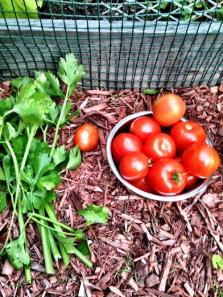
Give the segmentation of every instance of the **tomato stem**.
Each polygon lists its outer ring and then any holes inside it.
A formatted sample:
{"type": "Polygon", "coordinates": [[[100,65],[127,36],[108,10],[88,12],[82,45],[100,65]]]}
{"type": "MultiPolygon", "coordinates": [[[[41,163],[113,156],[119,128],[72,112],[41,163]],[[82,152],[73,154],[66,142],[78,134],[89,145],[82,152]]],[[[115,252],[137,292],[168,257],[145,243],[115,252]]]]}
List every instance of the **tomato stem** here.
{"type": "Polygon", "coordinates": [[[149,158],[148,161],[148,167],[152,167],[153,163],[153,162],[152,158],[149,158]]]}
{"type": "Polygon", "coordinates": [[[181,184],[182,180],[181,182],[180,176],[180,173],[179,172],[175,172],[172,174],[172,178],[176,183],[181,184]]]}

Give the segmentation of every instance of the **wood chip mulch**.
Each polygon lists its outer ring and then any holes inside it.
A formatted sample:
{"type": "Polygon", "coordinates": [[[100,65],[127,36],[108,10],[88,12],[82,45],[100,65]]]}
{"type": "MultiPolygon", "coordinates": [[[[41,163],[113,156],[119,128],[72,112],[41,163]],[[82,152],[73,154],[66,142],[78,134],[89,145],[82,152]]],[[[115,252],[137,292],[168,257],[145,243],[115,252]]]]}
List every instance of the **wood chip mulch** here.
{"type": "MultiPolygon", "coordinates": [[[[177,296],[202,296],[217,296],[223,287],[223,271],[212,268],[211,259],[213,254],[223,255],[223,184],[222,167],[214,176],[212,182],[205,194],[197,196],[184,202],[176,203],[161,203],[142,199],[129,193],[118,181],[112,173],[109,167],[106,156],[106,140],[112,127],[120,120],[129,114],[150,108],[152,103],[156,96],[147,96],[127,90],[117,91],[108,91],[90,90],[88,91],[77,91],[73,97],[74,110],[78,107],[81,112],[80,117],[71,119],[70,125],[63,128],[60,135],[60,142],[66,144],[69,149],[72,145],[73,137],[76,127],[85,122],[93,123],[98,127],[100,136],[100,145],[96,151],[84,154],[83,162],[79,168],[75,171],[66,172],[63,178],[63,183],[57,188],[58,196],[55,206],[59,219],[73,227],[79,228],[84,226],[84,221],[77,214],[77,210],[90,203],[94,203],[107,206],[111,212],[108,225],[96,225],[87,230],[87,235],[91,250],[91,259],[94,264],[93,269],[88,269],[73,256],[71,264],[66,270],[59,264],[57,266],[58,272],[52,276],[44,274],[43,258],[41,247],[37,233],[31,223],[27,228],[28,237],[32,259],[32,267],[33,281],[32,285],[25,285],[23,273],[19,271],[15,272],[7,261],[2,259],[0,265],[0,295],[4,297],[19,296],[77,296],[81,297],[146,296],[158,296],[162,297],[177,296]]],[[[187,104],[187,112],[186,117],[200,122],[205,128],[219,153],[223,156],[223,85],[209,88],[204,86],[173,91],[182,96],[187,104]]],[[[0,244],[7,227],[11,210],[7,209],[0,217],[0,244]]],[[[0,84],[0,98],[10,90],[0,84]]]]}

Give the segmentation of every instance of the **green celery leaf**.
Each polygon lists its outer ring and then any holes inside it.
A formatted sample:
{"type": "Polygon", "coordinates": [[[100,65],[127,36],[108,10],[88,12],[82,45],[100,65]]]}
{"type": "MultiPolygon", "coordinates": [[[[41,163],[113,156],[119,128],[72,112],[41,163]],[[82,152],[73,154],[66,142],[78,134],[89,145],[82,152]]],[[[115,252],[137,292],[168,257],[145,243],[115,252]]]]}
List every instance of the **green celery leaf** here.
{"type": "Polygon", "coordinates": [[[58,241],[65,249],[68,254],[70,254],[74,253],[74,240],[75,240],[74,238],[70,238],[60,235],[59,233],[53,232],[54,237],[58,240],[58,241]]]}
{"type": "Polygon", "coordinates": [[[25,243],[23,235],[21,234],[18,238],[10,242],[6,247],[6,251],[9,258],[9,260],[14,267],[19,270],[20,269],[22,269],[24,265],[29,265],[30,261],[30,258],[28,252],[26,252],[25,247],[25,243]]]}
{"type": "Polygon", "coordinates": [[[43,207],[47,202],[48,204],[47,197],[47,191],[42,190],[40,191],[36,191],[32,193],[31,192],[31,197],[32,203],[35,209],[39,209],[43,207]]]}
{"type": "Polygon", "coordinates": [[[69,86],[69,96],[72,94],[78,83],[83,78],[84,74],[84,72],[83,65],[79,65],[77,60],[73,53],[70,53],[66,55],[65,58],[61,58],[59,64],[58,75],[63,82],[68,86],[69,86]]]}
{"type": "Polygon", "coordinates": [[[215,254],[213,255],[212,256],[212,264],[215,269],[219,269],[219,267],[222,271],[223,269],[223,257],[219,255],[215,254]]]}
{"type": "Polygon", "coordinates": [[[44,189],[40,190],[36,190],[31,192],[29,191],[24,192],[22,198],[21,204],[22,204],[23,213],[30,212],[34,210],[34,209],[38,209],[37,210],[43,207],[48,203],[54,201],[56,197],[56,195],[54,191],[48,191],[44,189]]]}
{"type": "Polygon", "coordinates": [[[32,197],[32,193],[28,192],[24,192],[22,196],[21,203],[20,201],[22,210],[23,213],[32,212],[34,211],[34,209],[32,197]]]}
{"type": "Polygon", "coordinates": [[[83,229],[75,229],[77,230],[74,229],[73,233],[75,237],[75,240],[85,240],[85,234],[83,229]]]}
{"type": "Polygon", "coordinates": [[[44,189],[48,190],[48,191],[53,189],[60,184],[61,180],[59,175],[57,171],[51,171],[50,174],[40,177],[38,181],[37,182],[37,186],[40,190],[44,189]]]}
{"type": "Polygon", "coordinates": [[[0,100],[0,116],[2,116],[8,111],[12,109],[14,105],[14,101],[15,101],[14,97],[10,96],[12,97],[10,97],[3,99],[0,100]]]}
{"type": "Polygon", "coordinates": [[[3,169],[6,183],[8,188],[10,188],[11,184],[11,183],[15,178],[15,172],[13,164],[11,159],[7,154],[5,157],[4,155],[3,162],[3,169]]]}
{"type": "Polygon", "coordinates": [[[18,99],[15,101],[21,101],[31,97],[34,93],[35,95],[36,90],[35,85],[33,82],[30,82],[30,83],[23,85],[20,89],[18,93],[18,95],[16,99],[18,99]]]}
{"type": "Polygon", "coordinates": [[[34,172],[33,168],[29,165],[27,166],[26,166],[24,171],[20,172],[21,180],[22,181],[29,185],[31,187],[35,186],[34,185],[34,172]]]}
{"type": "Polygon", "coordinates": [[[83,255],[88,256],[90,255],[90,251],[89,246],[87,240],[82,240],[76,247],[83,255]]]}
{"type": "Polygon", "coordinates": [[[50,158],[48,153],[40,153],[36,156],[37,157],[31,160],[31,161],[35,174],[35,181],[37,182],[39,178],[45,174],[47,172],[54,169],[55,168],[55,164],[51,162],[51,158],[50,158]]]}
{"type": "Polygon", "coordinates": [[[48,81],[46,76],[44,72],[35,71],[35,79],[34,83],[36,87],[36,89],[40,91],[49,95],[50,95],[49,93],[50,83],[48,81]]]}
{"type": "Polygon", "coordinates": [[[0,169],[0,181],[5,181],[5,177],[4,172],[1,166],[0,169]]]}
{"type": "Polygon", "coordinates": [[[60,88],[60,86],[58,78],[51,73],[50,71],[46,72],[40,72],[36,71],[35,74],[36,79],[35,80],[35,84],[37,89],[49,95],[50,96],[64,97],[64,95],[60,88]]]}
{"type": "Polygon", "coordinates": [[[46,193],[46,197],[45,197],[47,202],[51,202],[55,201],[56,197],[56,192],[54,191],[47,191],[46,193]]]}
{"type": "Polygon", "coordinates": [[[54,152],[53,159],[54,163],[57,165],[63,162],[67,159],[68,153],[64,145],[61,146],[56,148],[54,152]]]}
{"type": "Polygon", "coordinates": [[[6,122],[6,126],[4,127],[7,129],[3,129],[3,133],[5,138],[6,139],[10,140],[16,137],[16,133],[15,129],[10,122],[6,122]]]}
{"type": "Polygon", "coordinates": [[[50,149],[47,143],[39,139],[35,138],[34,138],[32,142],[32,144],[30,150],[30,159],[35,159],[37,155],[44,153],[48,154],[50,153],[50,149]]]}
{"type": "Polygon", "coordinates": [[[51,95],[54,96],[64,97],[64,95],[61,89],[60,88],[60,84],[58,79],[51,71],[47,71],[45,74],[47,78],[48,82],[49,81],[51,88],[51,95]]]}
{"type": "Polygon", "coordinates": [[[55,105],[52,105],[49,111],[49,119],[56,125],[58,118],[58,117],[60,113],[60,107],[55,105]]]}
{"type": "Polygon", "coordinates": [[[88,205],[87,208],[78,210],[78,214],[84,217],[86,221],[87,225],[91,225],[95,223],[100,223],[105,224],[108,222],[109,212],[108,208],[91,204],[92,205],[88,205]]]}
{"type": "Polygon", "coordinates": [[[6,208],[7,207],[6,194],[5,192],[0,192],[0,213],[2,213],[6,208]]]}
{"type": "Polygon", "coordinates": [[[82,161],[81,154],[79,149],[78,146],[75,146],[71,151],[70,149],[69,155],[69,159],[68,163],[66,167],[66,169],[71,170],[69,169],[74,169],[80,165],[82,161]]]}
{"type": "Polygon", "coordinates": [[[29,77],[25,76],[23,77],[19,77],[15,79],[14,78],[11,82],[13,87],[17,89],[19,89],[24,86],[34,81],[33,80],[33,79],[29,77]]]}
{"type": "Polygon", "coordinates": [[[46,118],[46,114],[48,113],[53,102],[48,95],[40,91],[36,91],[34,83],[31,83],[21,88],[16,102],[13,108],[14,112],[18,113],[24,122],[28,125],[30,125],[41,126],[43,122],[46,118]]]}
{"type": "Polygon", "coordinates": [[[0,0],[0,8],[1,6],[0,17],[3,18],[29,18],[33,19],[38,18],[38,7],[41,7],[43,3],[43,0],[0,0]]]}
{"type": "Polygon", "coordinates": [[[17,159],[19,162],[23,158],[27,142],[27,137],[23,135],[24,136],[19,136],[14,139],[12,139],[12,145],[16,154],[17,159]]]}

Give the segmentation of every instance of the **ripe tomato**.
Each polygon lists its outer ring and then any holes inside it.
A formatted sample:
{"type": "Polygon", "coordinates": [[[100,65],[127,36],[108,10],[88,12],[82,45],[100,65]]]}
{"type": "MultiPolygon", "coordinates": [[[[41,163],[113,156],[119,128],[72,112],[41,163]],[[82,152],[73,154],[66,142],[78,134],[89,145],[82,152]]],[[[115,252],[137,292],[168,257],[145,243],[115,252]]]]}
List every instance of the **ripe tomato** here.
{"type": "Polygon", "coordinates": [[[216,150],[210,146],[206,144],[204,144],[194,143],[185,150],[182,156],[182,163],[185,169],[190,173],[200,178],[206,178],[212,175],[217,168],[219,167],[220,163],[220,158],[216,150]]]}
{"type": "Polygon", "coordinates": [[[142,147],[142,144],[139,138],[136,136],[132,134],[128,133],[121,133],[115,137],[112,143],[112,152],[114,157],[116,161],[120,161],[122,157],[128,153],[132,152],[141,151],[142,147]]]}
{"type": "Polygon", "coordinates": [[[186,122],[180,121],[173,126],[170,134],[174,141],[175,141],[177,149],[179,152],[183,152],[187,147],[196,142],[199,143],[205,143],[206,139],[206,134],[204,129],[202,128],[200,124],[193,121],[188,121],[186,122]]]}
{"type": "Polygon", "coordinates": [[[184,115],[186,110],[186,106],[182,98],[181,97],[171,93],[161,95],[155,102],[152,107],[154,120],[155,119],[162,126],[170,126],[178,122],[184,115]]]}
{"type": "Polygon", "coordinates": [[[133,152],[126,154],[121,160],[119,168],[122,176],[127,180],[130,181],[134,181],[139,180],[143,178],[147,175],[148,171],[148,158],[141,152],[133,152]]]}
{"type": "Polygon", "coordinates": [[[131,182],[132,185],[141,190],[146,192],[150,192],[150,188],[148,183],[144,177],[143,179],[142,179],[135,181],[131,182]]]}
{"type": "Polygon", "coordinates": [[[162,131],[159,124],[153,119],[147,116],[143,116],[136,119],[131,123],[130,128],[130,132],[139,137],[143,143],[149,136],[150,136],[154,135],[162,131]]]}
{"type": "Polygon", "coordinates": [[[196,184],[198,179],[196,179],[198,178],[190,174],[187,174],[186,179],[186,183],[185,190],[189,190],[193,188],[196,184]]]}
{"type": "Polygon", "coordinates": [[[173,140],[168,134],[164,133],[159,133],[152,136],[144,142],[143,151],[147,157],[153,161],[157,160],[161,158],[172,158],[175,156],[176,152],[176,146],[173,140]]]}
{"type": "Polygon", "coordinates": [[[174,195],[178,194],[184,190],[186,183],[186,173],[182,165],[177,161],[173,159],[165,158],[163,159],[157,160],[149,170],[146,179],[149,184],[154,191],[162,195],[174,195]]]}
{"type": "Polygon", "coordinates": [[[93,150],[97,147],[99,140],[99,135],[97,130],[96,127],[90,124],[86,123],[77,128],[76,132],[74,136],[74,144],[79,146],[79,149],[83,152],[85,152],[93,150]]]}

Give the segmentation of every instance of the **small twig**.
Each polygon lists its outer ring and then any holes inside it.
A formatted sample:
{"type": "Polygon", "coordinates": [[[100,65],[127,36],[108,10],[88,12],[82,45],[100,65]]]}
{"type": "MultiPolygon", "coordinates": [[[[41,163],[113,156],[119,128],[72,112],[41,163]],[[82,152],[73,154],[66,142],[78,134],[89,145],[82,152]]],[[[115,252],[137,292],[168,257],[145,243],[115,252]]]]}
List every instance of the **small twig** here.
{"type": "Polygon", "coordinates": [[[172,256],[168,253],[166,257],[165,264],[162,274],[161,279],[159,286],[159,291],[160,291],[164,292],[165,290],[168,277],[169,273],[172,263],[172,256]]]}
{"type": "Polygon", "coordinates": [[[187,216],[186,212],[181,208],[180,204],[176,203],[178,204],[176,204],[178,209],[180,213],[184,219],[185,221],[189,232],[192,232],[192,228],[187,216]]]}

